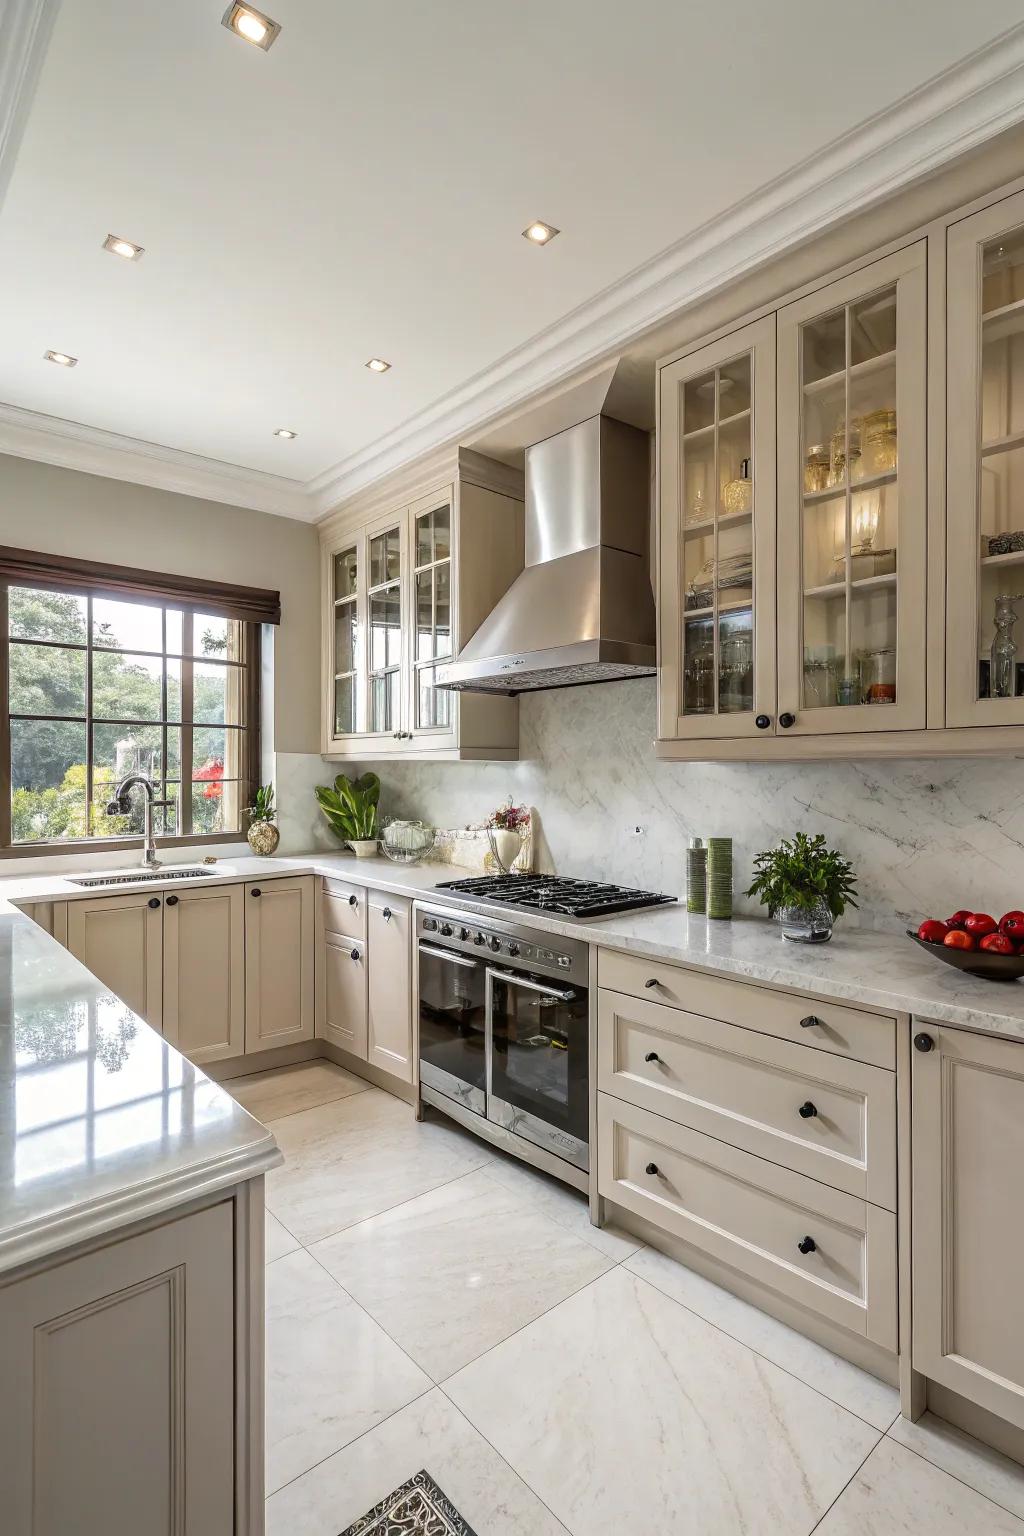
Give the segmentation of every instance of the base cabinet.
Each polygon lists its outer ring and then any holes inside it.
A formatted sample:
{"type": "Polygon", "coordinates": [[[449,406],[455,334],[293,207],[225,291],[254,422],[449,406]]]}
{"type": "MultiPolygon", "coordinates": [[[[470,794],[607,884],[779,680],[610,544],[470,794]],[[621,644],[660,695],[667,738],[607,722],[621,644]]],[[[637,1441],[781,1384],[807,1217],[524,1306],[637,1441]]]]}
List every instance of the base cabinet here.
{"type": "Polygon", "coordinates": [[[233,1216],[231,1201],[225,1202],[14,1281],[0,1290],[0,1357],[4,1362],[4,1390],[0,1404],[0,1482],[5,1536],[67,1536],[68,1532],[129,1536],[161,1532],[230,1533],[235,1529],[233,1216]]]}
{"type": "Polygon", "coordinates": [[[372,889],[363,891],[326,878],[322,886],[320,912],[322,975],[318,1005],[317,1033],[356,1058],[405,1083],[413,1083],[411,930],[412,901],[372,889]]]}
{"type": "Polygon", "coordinates": [[[244,893],[241,885],[217,886],[192,889],[165,897],[163,928],[163,1030],[165,1037],[196,1064],[241,1054],[245,1048],[244,933],[244,893]]]}
{"type": "Polygon", "coordinates": [[[1021,1276],[1024,1271],[1024,1225],[1021,1221],[1020,1171],[1024,1164],[1024,1044],[922,1023],[915,1031],[912,1076],[913,1169],[913,1365],[919,1372],[1024,1430],[1024,1332],[1020,1325],[1021,1276]]]}
{"type": "Polygon", "coordinates": [[[162,898],[156,895],[132,894],[68,902],[67,943],[70,952],[130,1008],[158,1031],[162,1023],[162,898]]]}
{"type": "Polygon", "coordinates": [[[325,1000],[322,1032],[325,1038],[362,1060],[367,1058],[367,994],[365,944],[329,932],[325,937],[325,1000]]]}
{"type": "Polygon", "coordinates": [[[310,875],[245,885],[245,1051],[254,1052],[314,1038],[314,881],[310,875]]]}
{"type": "Polygon", "coordinates": [[[368,969],[367,1058],[370,1063],[407,1082],[412,1082],[411,943],[411,901],[371,891],[368,903],[368,969]]]}

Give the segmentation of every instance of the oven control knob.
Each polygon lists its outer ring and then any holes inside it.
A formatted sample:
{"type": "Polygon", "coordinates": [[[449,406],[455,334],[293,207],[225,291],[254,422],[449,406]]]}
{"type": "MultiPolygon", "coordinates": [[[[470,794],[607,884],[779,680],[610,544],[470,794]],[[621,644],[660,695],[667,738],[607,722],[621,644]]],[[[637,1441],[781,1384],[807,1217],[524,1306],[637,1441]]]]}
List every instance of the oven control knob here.
{"type": "Polygon", "coordinates": [[[438,925],[435,919],[428,917],[423,919],[422,927],[424,931],[428,931],[433,932],[437,930],[438,925]]]}
{"type": "Polygon", "coordinates": [[[445,937],[452,936],[453,932],[452,926],[445,922],[440,928],[440,934],[445,937]]]}
{"type": "Polygon", "coordinates": [[[508,952],[509,956],[518,956],[520,953],[520,948],[518,944],[514,942],[510,942],[508,945],[508,952]]]}
{"type": "Polygon", "coordinates": [[[466,942],[470,937],[470,930],[463,926],[459,931],[459,939],[466,942]]]}
{"type": "Polygon", "coordinates": [[[571,962],[570,957],[563,955],[557,956],[557,962],[559,967],[565,969],[570,968],[571,962]]]}
{"type": "Polygon", "coordinates": [[[477,945],[484,945],[486,942],[486,936],[481,932],[477,932],[474,939],[474,943],[477,945]]]}
{"type": "Polygon", "coordinates": [[[489,946],[492,951],[497,952],[501,950],[501,943],[500,939],[496,937],[492,937],[489,941],[489,946]]]}

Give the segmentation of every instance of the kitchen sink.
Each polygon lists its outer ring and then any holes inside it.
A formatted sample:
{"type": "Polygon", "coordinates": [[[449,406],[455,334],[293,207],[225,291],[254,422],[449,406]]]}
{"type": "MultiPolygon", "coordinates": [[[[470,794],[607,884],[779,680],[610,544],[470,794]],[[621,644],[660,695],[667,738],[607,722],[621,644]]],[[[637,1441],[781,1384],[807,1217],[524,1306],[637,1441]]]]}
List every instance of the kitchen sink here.
{"type": "Polygon", "coordinates": [[[69,882],[78,886],[92,888],[106,887],[123,884],[131,884],[173,880],[193,879],[199,877],[212,876],[215,872],[209,868],[197,867],[193,868],[183,868],[151,870],[145,869],[130,873],[118,872],[107,875],[102,874],[80,877],[69,877],[69,882]]]}

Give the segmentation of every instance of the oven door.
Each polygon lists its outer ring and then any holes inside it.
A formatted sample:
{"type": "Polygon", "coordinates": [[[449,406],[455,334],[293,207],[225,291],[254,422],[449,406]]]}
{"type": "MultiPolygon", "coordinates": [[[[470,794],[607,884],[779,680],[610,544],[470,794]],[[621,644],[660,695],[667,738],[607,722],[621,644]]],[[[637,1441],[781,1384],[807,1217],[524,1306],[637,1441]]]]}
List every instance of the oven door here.
{"type": "Polygon", "coordinates": [[[536,975],[487,968],[487,1008],[489,1041],[487,1087],[487,1117],[585,1171],[589,1167],[588,1024],[588,988],[565,986],[536,975]]]}
{"type": "Polygon", "coordinates": [[[476,959],[421,941],[418,956],[419,982],[419,1049],[421,1081],[484,1117],[486,1113],[486,1052],[485,1045],[486,995],[485,967],[476,959]]]}

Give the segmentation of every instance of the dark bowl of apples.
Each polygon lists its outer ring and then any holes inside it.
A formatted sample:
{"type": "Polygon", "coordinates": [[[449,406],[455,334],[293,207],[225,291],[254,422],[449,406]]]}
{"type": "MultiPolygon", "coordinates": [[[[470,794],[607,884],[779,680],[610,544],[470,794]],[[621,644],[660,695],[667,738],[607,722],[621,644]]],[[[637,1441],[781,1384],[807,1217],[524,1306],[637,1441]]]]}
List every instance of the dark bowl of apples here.
{"type": "Polygon", "coordinates": [[[1015,981],[1024,976],[1024,912],[1016,909],[1006,913],[998,921],[989,914],[961,909],[945,920],[926,919],[916,931],[907,929],[907,936],[937,958],[966,973],[989,980],[1015,981]]]}

